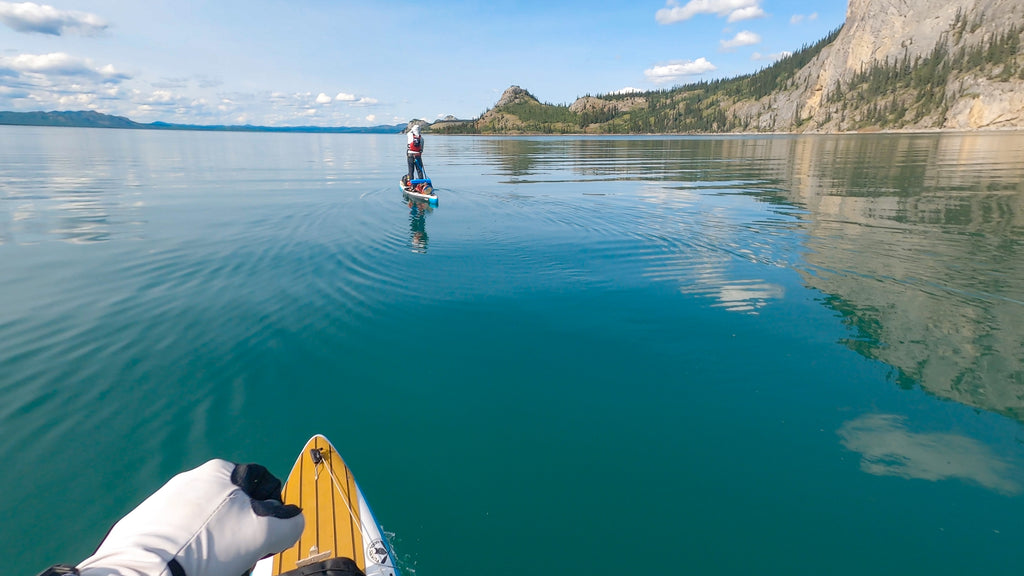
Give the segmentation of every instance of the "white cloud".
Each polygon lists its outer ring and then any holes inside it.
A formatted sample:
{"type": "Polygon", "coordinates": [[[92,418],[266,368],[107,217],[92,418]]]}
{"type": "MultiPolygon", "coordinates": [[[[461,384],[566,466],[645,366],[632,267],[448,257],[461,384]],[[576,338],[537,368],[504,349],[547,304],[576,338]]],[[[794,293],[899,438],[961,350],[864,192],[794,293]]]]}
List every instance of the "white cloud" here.
{"type": "Polygon", "coordinates": [[[670,24],[687,20],[699,14],[711,14],[721,17],[729,16],[727,21],[731,22],[765,16],[765,12],[760,7],[761,0],[691,0],[681,7],[677,0],[667,0],[665,7],[657,11],[655,17],[657,22],[661,24],[670,24]]]}
{"type": "Polygon", "coordinates": [[[74,11],[59,10],[49,5],[42,5],[31,2],[14,3],[10,2],[0,2],[0,21],[16,31],[29,33],[33,32],[60,36],[65,32],[73,30],[85,35],[95,35],[104,32],[108,26],[104,21],[97,16],[92,14],[74,11]]]}
{"type": "Polygon", "coordinates": [[[207,101],[202,98],[194,98],[165,89],[159,89],[146,92],[136,89],[131,91],[130,100],[135,108],[126,114],[135,121],[148,121],[159,119],[170,121],[176,120],[167,117],[167,113],[178,117],[178,121],[186,120],[190,123],[201,123],[199,118],[208,118],[212,115],[222,113],[227,108],[222,101],[216,106],[209,106],[207,101]]]}
{"type": "Polygon", "coordinates": [[[814,12],[806,16],[802,14],[794,14],[790,19],[790,24],[800,24],[805,19],[809,21],[815,21],[818,17],[818,13],[814,12]]]}
{"type": "Polygon", "coordinates": [[[376,116],[372,114],[365,116],[365,120],[368,122],[373,122],[376,120],[376,116]]]}
{"type": "Polygon", "coordinates": [[[61,108],[90,109],[97,107],[94,103],[97,95],[90,93],[82,93],[78,94],[73,94],[62,96],[57,100],[61,108]]]}
{"type": "Polygon", "coordinates": [[[757,18],[762,18],[767,15],[761,7],[757,6],[748,7],[731,12],[726,20],[730,23],[745,20],[757,18]]]}
{"type": "Polygon", "coordinates": [[[644,71],[645,77],[654,83],[659,84],[675,81],[687,76],[697,75],[716,70],[718,68],[705,58],[701,57],[694,61],[686,60],[670,62],[662,65],[657,65],[650,69],[644,71]]]}
{"type": "Polygon", "coordinates": [[[348,93],[340,92],[335,96],[334,100],[342,102],[348,102],[355,106],[366,106],[375,105],[379,103],[377,99],[370,97],[361,97],[348,93]]]}
{"type": "Polygon", "coordinates": [[[127,75],[116,71],[112,65],[97,67],[89,59],[74,57],[64,53],[52,53],[48,54],[21,54],[14,56],[0,56],[0,76],[5,75],[17,76],[23,74],[42,76],[56,75],[61,76],[78,76],[105,82],[118,82],[131,78],[127,75]]]}
{"type": "Polygon", "coordinates": [[[167,90],[156,90],[149,95],[146,99],[147,102],[151,104],[165,104],[177,102],[177,99],[173,93],[167,90]]]}
{"type": "Polygon", "coordinates": [[[611,94],[623,94],[640,93],[645,91],[639,88],[631,87],[625,87],[618,90],[611,92],[611,94]]]}
{"type": "Polygon", "coordinates": [[[773,62],[792,55],[792,51],[781,51],[781,52],[769,54],[763,54],[759,52],[754,52],[751,56],[751,60],[758,61],[773,61],[773,62]]]}
{"type": "Polygon", "coordinates": [[[332,98],[321,92],[316,98],[316,104],[328,104],[332,102],[332,98]]]}
{"type": "Polygon", "coordinates": [[[744,46],[754,45],[760,43],[763,38],[759,35],[750,31],[741,31],[735,35],[731,40],[721,40],[720,42],[722,49],[731,49],[744,46]]]}

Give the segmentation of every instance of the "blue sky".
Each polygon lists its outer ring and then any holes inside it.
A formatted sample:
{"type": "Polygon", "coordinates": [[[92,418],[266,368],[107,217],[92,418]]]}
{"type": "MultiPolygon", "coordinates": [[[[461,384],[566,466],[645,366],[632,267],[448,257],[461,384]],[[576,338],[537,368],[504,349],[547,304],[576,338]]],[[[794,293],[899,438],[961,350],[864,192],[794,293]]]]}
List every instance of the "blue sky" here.
{"type": "Polygon", "coordinates": [[[802,2],[778,0],[472,1],[354,2],[322,0],[41,0],[37,2],[0,2],[0,110],[94,110],[143,122],[161,121],[204,124],[355,126],[402,123],[414,118],[475,117],[494,105],[503,90],[514,83],[528,90],[545,103],[568,104],[578,97],[631,89],[648,90],[753,72],[782,55],[818,40],[843,23],[848,0],[802,2]]]}

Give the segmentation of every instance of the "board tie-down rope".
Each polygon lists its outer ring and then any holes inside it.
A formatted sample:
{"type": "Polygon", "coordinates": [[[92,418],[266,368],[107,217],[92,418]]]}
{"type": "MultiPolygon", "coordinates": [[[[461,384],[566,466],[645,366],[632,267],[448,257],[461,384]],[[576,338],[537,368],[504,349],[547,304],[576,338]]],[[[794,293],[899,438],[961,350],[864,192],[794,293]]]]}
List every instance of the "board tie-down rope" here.
{"type": "MultiPolygon", "coordinates": [[[[315,465],[314,470],[314,480],[318,480],[321,467],[329,473],[332,481],[332,485],[341,497],[344,502],[353,522],[359,525],[362,533],[367,534],[369,532],[361,516],[357,517],[348,498],[341,487],[340,482],[334,473],[331,467],[324,464],[324,456],[322,452],[323,448],[314,448],[310,450],[310,455],[315,465]]],[[[391,558],[390,550],[388,545],[384,543],[384,539],[382,534],[381,542],[385,547],[388,552],[387,557],[387,562],[381,565],[396,569],[390,562],[391,558]]]]}

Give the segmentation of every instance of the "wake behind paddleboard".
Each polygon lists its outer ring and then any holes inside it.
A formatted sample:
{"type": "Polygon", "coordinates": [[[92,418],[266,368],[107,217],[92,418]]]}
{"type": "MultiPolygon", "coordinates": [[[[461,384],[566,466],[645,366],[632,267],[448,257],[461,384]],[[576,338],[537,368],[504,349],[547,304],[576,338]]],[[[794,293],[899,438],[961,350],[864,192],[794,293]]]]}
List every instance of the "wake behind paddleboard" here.
{"type": "Polygon", "coordinates": [[[315,435],[307,442],[291,470],[282,492],[284,503],[297,505],[302,509],[305,519],[305,528],[298,542],[289,549],[260,561],[252,572],[252,576],[297,576],[304,573],[315,573],[318,567],[341,567],[348,558],[368,576],[400,576],[391,547],[373,516],[352,473],[330,442],[323,435],[315,435]]]}

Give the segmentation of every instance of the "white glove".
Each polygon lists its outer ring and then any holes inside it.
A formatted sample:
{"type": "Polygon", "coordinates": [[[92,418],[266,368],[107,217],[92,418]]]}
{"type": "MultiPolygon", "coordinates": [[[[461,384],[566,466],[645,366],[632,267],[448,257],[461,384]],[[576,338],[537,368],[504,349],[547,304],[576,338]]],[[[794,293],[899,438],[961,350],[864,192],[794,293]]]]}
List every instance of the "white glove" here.
{"type": "Polygon", "coordinates": [[[114,525],[95,553],[76,567],[81,576],[238,576],[248,572],[259,559],[286,549],[297,541],[304,527],[304,519],[298,506],[281,504],[281,482],[265,468],[257,464],[236,464],[222,460],[212,460],[197,468],[177,475],[114,525]]]}

